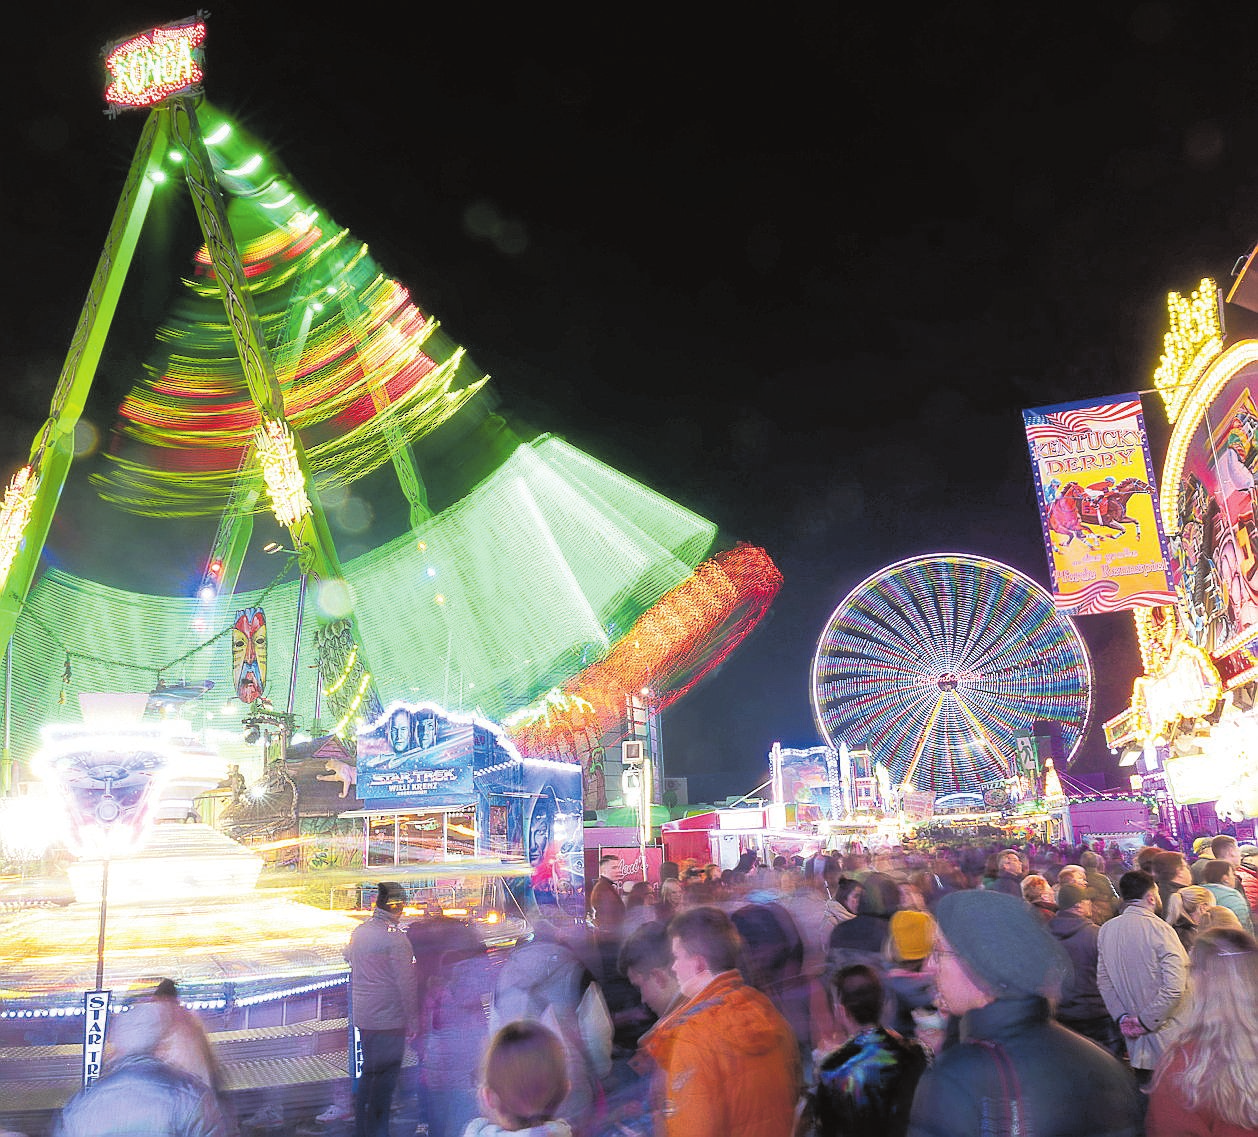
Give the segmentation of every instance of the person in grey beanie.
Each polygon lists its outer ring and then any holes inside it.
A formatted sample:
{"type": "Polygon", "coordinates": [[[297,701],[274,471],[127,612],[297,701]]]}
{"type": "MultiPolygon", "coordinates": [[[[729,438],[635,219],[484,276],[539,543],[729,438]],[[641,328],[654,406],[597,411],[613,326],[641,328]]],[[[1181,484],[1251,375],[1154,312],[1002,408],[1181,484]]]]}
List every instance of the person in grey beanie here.
{"type": "Polygon", "coordinates": [[[1069,970],[1069,959],[1036,914],[1021,900],[992,890],[973,889],[947,894],[936,904],[937,933],[928,966],[936,976],[938,1006],[959,1020],[959,1041],[944,1051],[919,1084],[912,1108],[908,1137],[1005,1137],[1032,1132],[1038,1137],[1138,1137],[1143,1122],[1134,1077],[1115,1057],[1052,1020],[1050,1006],[1069,970]]]}

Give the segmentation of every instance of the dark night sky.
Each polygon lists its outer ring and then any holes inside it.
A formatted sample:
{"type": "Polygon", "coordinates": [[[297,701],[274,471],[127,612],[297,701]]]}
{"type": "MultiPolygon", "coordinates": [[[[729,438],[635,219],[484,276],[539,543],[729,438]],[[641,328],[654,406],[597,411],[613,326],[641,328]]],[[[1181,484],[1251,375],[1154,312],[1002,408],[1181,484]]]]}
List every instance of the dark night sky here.
{"type": "MultiPolygon", "coordinates": [[[[816,745],[807,685],[812,653],[828,615],[856,584],[891,561],[931,551],[965,551],[1006,561],[1044,585],[1048,580],[1020,414],[1027,407],[1148,388],[1161,348],[1165,294],[1211,275],[1225,284],[1234,262],[1258,240],[1258,136],[1250,52],[1258,17],[1185,3],[919,6],[783,5],[740,20],[730,8],[683,32],[675,9],[447,11],[359,3],[334,22],[307,5],[232,2],[212,8],[208,96],[272,146],[305,189],[358,237],[489,374],[507,420],[557,433],[770,552],[786,579],[772,614],[731,661],[665,717],[668,772],[692,774],[704,795],[747,792],[763,778],[769,745],[816,745]]],[[[0,410],[5,474],[21,461],[44,414],[143,120],[103,118],[95,65],[101,43],[192,11],[102,3],[11,50],[1,78],[8,153],[0,178],[7,283],[0,327],[7,398],[0,410]]],[[[1098,675],[1096,723],[1125,707],[1138,664],[1130,616],[1082,619],[1098,675]]],[[[98,414],[104,427],[123,384],[102,372],[98,414]]],[[[1109,765],[1098,724],[1076,768],[1109,765]]],[[[1158,464],[1168,431],[1153,398],[1145,403],[1158,464]]]]}

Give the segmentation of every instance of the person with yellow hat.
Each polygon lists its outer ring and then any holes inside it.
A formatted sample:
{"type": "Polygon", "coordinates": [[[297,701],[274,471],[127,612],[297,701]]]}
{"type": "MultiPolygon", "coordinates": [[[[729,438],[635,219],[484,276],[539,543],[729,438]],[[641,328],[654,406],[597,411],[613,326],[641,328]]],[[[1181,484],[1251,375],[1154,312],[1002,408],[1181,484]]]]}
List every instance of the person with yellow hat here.
{"type": "Polygon", "coordinates": [[[936,923],[929,913],[906,909],[895,912],[890,919],[887,953],[891,965],[883,977],[889,1000],[894,1000],[894,1007],[887,1015],[887,1025],[906,1038],[915,1036],[916,1030],[915,1010],[935,1006],[935,987],[934,976],[924,971],[924,966],[932,948],[936,923]]]}
{"type": "Polygon", "coordinates": [[[1205,885],[1204,874],[1206,868],[1214,856],[1211,846],[1213,838],[1209,836],[1195,838],[1192,847],[1194,859],[1190,867],[1190,874],[1194,885],[1205,885]]]}

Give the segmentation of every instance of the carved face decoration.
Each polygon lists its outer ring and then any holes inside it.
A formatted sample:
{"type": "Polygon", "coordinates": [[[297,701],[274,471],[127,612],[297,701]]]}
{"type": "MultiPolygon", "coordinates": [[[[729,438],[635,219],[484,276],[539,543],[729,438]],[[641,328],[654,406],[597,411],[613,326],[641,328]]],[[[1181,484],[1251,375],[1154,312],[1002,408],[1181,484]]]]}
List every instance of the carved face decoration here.
{"type": "Polygon", "coordinates": [[[263,609],[255,607],[238,611],[232,631],[232,663],[237,697],[248,706],[263,695],[266,679],[267,641],[266,617],[263,609]]]}

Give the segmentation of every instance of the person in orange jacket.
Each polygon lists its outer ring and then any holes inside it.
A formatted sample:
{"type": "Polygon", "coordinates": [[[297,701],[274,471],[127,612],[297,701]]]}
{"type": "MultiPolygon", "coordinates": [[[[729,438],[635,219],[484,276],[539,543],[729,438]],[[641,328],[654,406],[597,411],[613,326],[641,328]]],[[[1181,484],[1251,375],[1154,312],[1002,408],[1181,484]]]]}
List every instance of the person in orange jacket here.
{"type": "Polygon", "coordinates": [[[737,969],[741,940],[731,918],[719,909],[702,905],[679,914],[670,922],[668,931],[673,955],[673,969],[685,1000],[642,1037],[638,1052],[653,1061],[657,1070],[656,1133],[664,1137],[792,1137],[796,1108],[803,1088],[799,1044],[791,1028],[766,995],[745,983],[737,969]]]}

